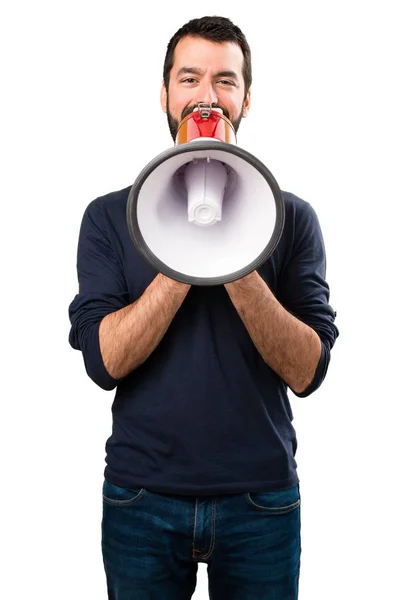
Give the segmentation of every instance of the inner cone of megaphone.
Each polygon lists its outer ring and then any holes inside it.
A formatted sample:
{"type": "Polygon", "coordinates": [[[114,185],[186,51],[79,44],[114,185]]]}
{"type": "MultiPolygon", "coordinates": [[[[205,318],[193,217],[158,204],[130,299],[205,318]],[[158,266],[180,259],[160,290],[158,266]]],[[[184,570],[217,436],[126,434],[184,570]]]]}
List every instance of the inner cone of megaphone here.
{"type": "Polygon", "coordinates": [[[202,227],[210,226],[221,220],[222,212],[223,198],[227,183],[228,174],[225,166],[221,162],[207,158],[205,159],[195,159],[186,166],[184,173],[184,180],[187,192],[188,214],[189,222],[202,227]]]}

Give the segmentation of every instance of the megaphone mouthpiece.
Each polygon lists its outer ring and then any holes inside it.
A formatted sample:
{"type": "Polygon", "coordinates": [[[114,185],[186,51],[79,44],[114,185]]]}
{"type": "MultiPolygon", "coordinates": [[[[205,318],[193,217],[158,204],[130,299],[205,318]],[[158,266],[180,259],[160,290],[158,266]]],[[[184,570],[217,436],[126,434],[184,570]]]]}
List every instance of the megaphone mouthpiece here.
{"type": "Polygon", "coordinates": [[[188,211],[188,218],[190,222],[199,226],[208,226],[213,225],[221,220],[223,199],[228,177],[227,171],[224,165],[220,161],[207,158],[205,159],[196,159],[189,163],[185,169],[184,174],[184,179],[187,191],[188,211]]]}

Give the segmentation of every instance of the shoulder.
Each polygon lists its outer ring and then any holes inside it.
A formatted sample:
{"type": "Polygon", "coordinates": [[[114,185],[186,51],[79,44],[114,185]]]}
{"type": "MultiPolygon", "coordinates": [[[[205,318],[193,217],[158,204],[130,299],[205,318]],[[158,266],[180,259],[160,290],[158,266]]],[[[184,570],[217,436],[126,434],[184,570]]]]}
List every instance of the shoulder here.
{"type": "Polygon", "coordinates": [[[82,219],[82,228],[83,232],[89,235],[91,231],[96,232],[100,235],[106,235],[111,238],[122,234],[126,229],[126,207],[131,185],[129,187],[100,196],[91,201],[86,207],[82,219]]]}
{"type": "Polygon", "coordinates": [[[110,216],[126,211],[126,205],[131,186],[125,188],[117,191],[114,191],[98,197],[91,201],[87,206],[85,212],[93,216],[110,216]]]}
{"type": "Polygon", "coordinates": [[[287,191],[281,191],[284,202],[285,208],[285,217],[293,219],[297,221],[306,220],[312,218],[317,218],[315,210],[311,204],[307,201],[292,193],[287,191]]]}
{"type": "Polygon", "coordinates": [[[285,209],[284,224],[282,234],[274,256],[278,263],[282,269],[293,263],[297,258],[305,256],[323,261],[325,252],[324,241],[318,218],[316,212],[310,203],[296,195],[287,191],[281,191],[285,209]]]}
{"type": "Polygon", "coordinates": [[[290,192],[282,191],[282,196],[284,201],[285,211],[285,219],[284,232],[291,237],[297,238],[302,238],[305,236],[316,235],[320,237],[321,233],[319,221],[316,211],[310,203],[296,195],[290,192]]]}

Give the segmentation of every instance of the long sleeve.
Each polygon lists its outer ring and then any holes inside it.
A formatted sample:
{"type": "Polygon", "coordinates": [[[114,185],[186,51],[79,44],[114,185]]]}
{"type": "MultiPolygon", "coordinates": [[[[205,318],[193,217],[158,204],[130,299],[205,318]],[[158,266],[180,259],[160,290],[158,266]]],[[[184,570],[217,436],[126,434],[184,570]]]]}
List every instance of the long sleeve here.
{"type": "Polygon", "coordinates": [[[86,370],[91,379],[104,390],[111,390],[117,386],[120,381],[110,376],[104,365],[101,354],[99,340],[99,327],[102,320],[106,315],[122,308],[129,303],[129,296],[122,266],[115,250],[110,242],[109,227],[102,204],[98,198],[89,204],[83,216],[79,237],[77,259],[77,267],[79,286],[79,292],[69,306],[69,316],[71,323],[69,342],[73,348],[82,351],[86,370]]]}
{"type": "Polygon", "coordinates": [[[321,341],[321,354],[312,383],[301,393],[292,392],[299,397],[306,397],[316,390],[321,384],[325,378],[330,360],[330,352],[339,334],[338,330],[334,323],[336,314],[329,302],[330,291],[326,279],[326,259],[324,242],[319,222],[315,211],[310,204],[304,202],[295,208],[288,215],[293,232],[292,252],[280,275],[278,285],[278,299],[286,309],[300,320],[315,330],[321,341]]]}

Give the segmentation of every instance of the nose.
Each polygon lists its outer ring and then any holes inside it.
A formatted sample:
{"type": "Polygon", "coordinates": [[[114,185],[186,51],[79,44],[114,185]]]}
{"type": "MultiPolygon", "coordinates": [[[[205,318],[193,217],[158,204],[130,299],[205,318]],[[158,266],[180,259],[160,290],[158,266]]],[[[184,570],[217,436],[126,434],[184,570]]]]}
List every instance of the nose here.
{"type": "Polygon", "coordinates": [[[197,90],[196,99],[196,103],[202,102],[218,104],[218,98],[213,86],[210,82],[204,80],[197,90]]]}

